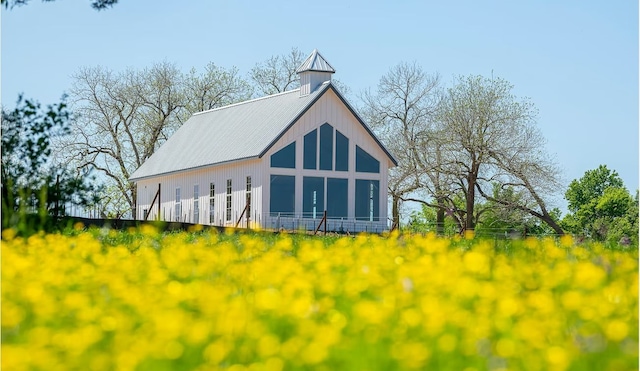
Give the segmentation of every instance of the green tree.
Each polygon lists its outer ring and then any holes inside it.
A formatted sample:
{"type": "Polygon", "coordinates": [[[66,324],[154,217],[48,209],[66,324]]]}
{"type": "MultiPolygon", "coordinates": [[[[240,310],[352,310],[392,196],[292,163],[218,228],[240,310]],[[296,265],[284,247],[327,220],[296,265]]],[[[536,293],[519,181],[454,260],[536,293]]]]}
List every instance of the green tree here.
{"type": "Polygon", "coordinates": [[[85,181],[84,174],[74,174],[60,164],[53,162],[51,148],[52,139],[69,134],[70,113],[63,97],[61,102],[42,109],[39,103],[19,96],[15,109],[11,111],[2,110],[2,229],[12,227],[24,232],[44,228],[50,216],[58,216],[64,213],[63,206],[72,201],[79,205],[89,205],[96,188],[85,181]],[[31,216],[36,215],[39,217],[35,219],[31,216]]]}
{"type": "Polygon", "coordinates": [[[413,232],[418,232],[422,233],[429,232],[434,232],[440,235],[445,235],[449,236],[459,233],[460,226],[454,218],[446,218],[441,221],[438,218],[438,208],[431,207],[427,204],[421,204],[420,210],[415,210],[410,213],[408,221],[404,229],[413,232]]]}
{"type": "Polygon", "coordinates": [[[638,232],[638,197],[636,192],[635,200],[629,193],[616,171],[608,169],[605,165],[601,165],[596,169],[586,171],[582,177],[571,182],[565,194],[565,198],[568,202],[569,213],[562,221],[564,227],[570,232],[600,241],[606,241],[614,243],[622,241],[637,242],[638,232]]]}
{"type": "MultiPolygon", "coordinates": [[[[449,89],[441,102],[438,118],[438,132],[443,134],[436,139],[440,144],[439,149],[445,157],[438,171],[456,179],[453,183],[455,190],[466,203],[461,211],[464,215],[464,228],[473,230],[480,220],[480,212],[475,207],[483,198],[510,209],[522,211],[544,222],[558,234],[563,234],[563,230],[554,218],[552,211],[546,200],[560,189],[559,170],[555,163],[544,151],[545,140],[536,125],[537,110],[530,100],[512,95],[513,86],[503,79],[478,76],[467,76],[459,79],[455,85],[449,89]],[[496,182],[504,189],[510,188],[519,195],[514,198],[497,198],[489,191],[496,182]]],[[[501,192],[497,195],[509,195],[501,192]]]]}
{"type": "MultiPolygon", "coordinates": [[[[476,228],[476,235],[480,236],[495,237],[510,237],[517,236],[522,237],[530,235],[534,235],[538,236],[555,234],[554,230],[540,219],[519,208],[511,207],[508,205],[516,205],[523,204],[522,195],[512,186],[506,186],[494,182],[492,195],[490,199],[482,203],[480,208],[482,216],[476,228]],[[492,200],[502,200],[498,202],[492,200]]],[[[556,220],[559,220],[561,212],[557,207],[550,211],[550,215],[556,220]]]]}

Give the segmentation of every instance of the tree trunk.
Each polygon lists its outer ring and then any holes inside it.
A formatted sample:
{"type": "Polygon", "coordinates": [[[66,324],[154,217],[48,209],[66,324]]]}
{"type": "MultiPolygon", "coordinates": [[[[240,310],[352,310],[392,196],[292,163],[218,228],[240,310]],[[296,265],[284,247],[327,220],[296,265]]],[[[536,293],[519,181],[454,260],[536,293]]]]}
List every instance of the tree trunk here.
{"type": "Polygon", "coordinates": [[[475,226],[474,221],[475,192],[475,186],[477,179],[477,175],[474,173],[470,173],[468,176],[468,182],[466,198],[466,213],[464,227],[464,231],[469,230],[473,231],[475,226]]]}
{"type": "Polygon", "coordinates": [[[539,218],[543,221],[553,229],[555,233],[561,236],[565,234],[563,230],[550,215],[546,214],[539,218]]]}
{"type": "Polygon", "coordinates": [[[400,227],[400,221],[399,208],[400,198],[398,195],[394,194],[392,196],[392,230],[395,229],[399,229],[400,227]]]}
{"type": "Polygon", "coordinates": [[[131,208],[132,212],[132,218],[133,220],[137,220],[137,188],[135,183],[130,183],[130,189],[132,196],[131,200],[132,200],[131,208]]]}
{"type": "Polygon", "coordinates": [[[440,197],[438,198],[437,199],[437,203],[439,207],[436,210],[436,231],[437,235],[442,236],[444,235],[444,230],[445,216],[446,216],[444,200],[440,197]]]}

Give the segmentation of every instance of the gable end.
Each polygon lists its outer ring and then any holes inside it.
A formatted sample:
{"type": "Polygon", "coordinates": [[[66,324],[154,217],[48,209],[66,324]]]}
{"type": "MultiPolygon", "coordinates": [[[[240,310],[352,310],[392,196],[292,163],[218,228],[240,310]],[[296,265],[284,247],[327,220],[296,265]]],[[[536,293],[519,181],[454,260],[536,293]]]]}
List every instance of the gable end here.
{"type": "Polygon", "coordinates": [[[322,92],[316,97],[286,126],[283,131],[278,134],[260,153],[257,158],[262,158],[272,147],[279,139],[283,137],[286,132],[320,99],[330,88],[350,112],[389,158],[396,167],[398,165],[397,161],[369,128],[351,106],[333,85],[329,82],[322,92]]]}

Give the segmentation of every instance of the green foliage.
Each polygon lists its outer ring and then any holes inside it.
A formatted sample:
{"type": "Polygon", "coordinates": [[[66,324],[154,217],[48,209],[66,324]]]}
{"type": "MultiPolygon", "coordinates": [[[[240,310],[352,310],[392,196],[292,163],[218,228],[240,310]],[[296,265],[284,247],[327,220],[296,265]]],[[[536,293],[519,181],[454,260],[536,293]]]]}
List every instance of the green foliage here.
{"type": "MultiPolygon", "coordinates": [[[[539,218],[533,216],[528,212],[513,205],[524,205],[522,194],[517,192],[514,187],[493,183],[492,200],[486,200],[476,203],[475,208],[475,235],[479,237],[494,238],[513,238],[529,236],[547,236],[557,234],[550,226],[539,218]],[[506,203],[501,203],[493,200],[500,200],[506,203]]],[[[413,232],[427,232],[436,231],[436,209],[423,204],[421,210],[412,212],[405,230],[413,232]]],[[[460,227],[450,211],[445,218],[444,229],[444,235],[450,236],[460,232],[460,227]]],[[[451,200],[455,208],[464,209],[464,199],[458,197],[451,200]]],[[[557,207],[548,212],[554,220],[560,220],[561,212],[557,207]]]]}
{"type": "Polygon", "coordinates": [[[51,223],[49,217],[63,215],[63,205],[73,200],[78,205],[88,205],[96,191],[95,187],[85,182],[85,176],[72,174],[63,166],[54,163],[51,159],[51,142],[55,137],[67,135],[69,131],[68,124],[70,113],[67,109],[64,96],[60,103],[48,106],[46,110],[41,108],[40,103],[19,97],[14,111],[2,111],[2,229],[12,227],[24,233],[47,228],[51,223]]]}
{"type": "Polygon", "coordinates": [[[565,196],[568,202],[568,208],[570,212],[562,221],[564,228],[570,232],[600,241],[605,241],[611,243],[631,243],[638,245],[638,195],[634,199],[624,185],[617,172],[609,169],[605,165],[601,165],[596,169],[587,171],[582,178],[571,182],[565,196]]]}
{"type": "Polygon", "coordinates": [[[577,180],[573,180],[570,184],[568,189],[565,194],[565,197],[568,202],[568,208],[570,212],[574,213],[584,208],[585,205],[596,200],[603,195],[606,188],[613,187],[624,188],[623,182],[616,171],[609,170],[605,165],[600,165],[596,170],[587,170],[581,179],[577,180]]]}
{"type": "MultiPolygon", "coordinates": [[[[488,200],[479,206],[481,213],[481,217],[478,221],[475,232],[477,236],[494,237],[498,237],[502,236],[507,237],[522,237],[531,235],[540,236],[552,235],[556,233],[549,225],[540,219],[533,216],[528,212],[513,205],[527,205],[523,198],[522,193],[517,192],[515,188],[511,186],[505,186],[498,183],[494,183],[492,197],[496,200],[504,201],[506,203],[499,203],[492,200],[488,200]]],[[[560,216],[561,212],[557,207],[549,211],[549,214],[553,220],[560,220],[560,216]]]]}
{"type": "MultiPolygon", "coordinates": [[[[437,220],[436,209],[423,204],[420,210],[414,211],[410,214],[408,222],[404,229],[409,232],[423,233],[430,232],[437,232],[437,220]]],[[[445,217],[443,232],[445,236],[450,236],[459,232],[459,228],[453,217],[445,217]]]]}

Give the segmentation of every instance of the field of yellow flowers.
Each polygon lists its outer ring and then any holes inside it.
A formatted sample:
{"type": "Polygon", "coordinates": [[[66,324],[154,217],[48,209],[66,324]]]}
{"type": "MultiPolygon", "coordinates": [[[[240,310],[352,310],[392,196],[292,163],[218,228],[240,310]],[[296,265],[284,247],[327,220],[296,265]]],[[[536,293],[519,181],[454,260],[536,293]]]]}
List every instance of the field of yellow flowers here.
{"type": "Polygon", "coordinates": [[[252,370],[479,370],[633,370],[638,368],[638,249],[611,251],[597,245],[576,245],[570,238],[500,241],[403,235],[318,238],[304,236],[209,232],[159,233],[151,226],[125,232],[94,229],[64,234],[39,234],[24,239],[5,229],[2,238],[2,370],[252,370]]]}

